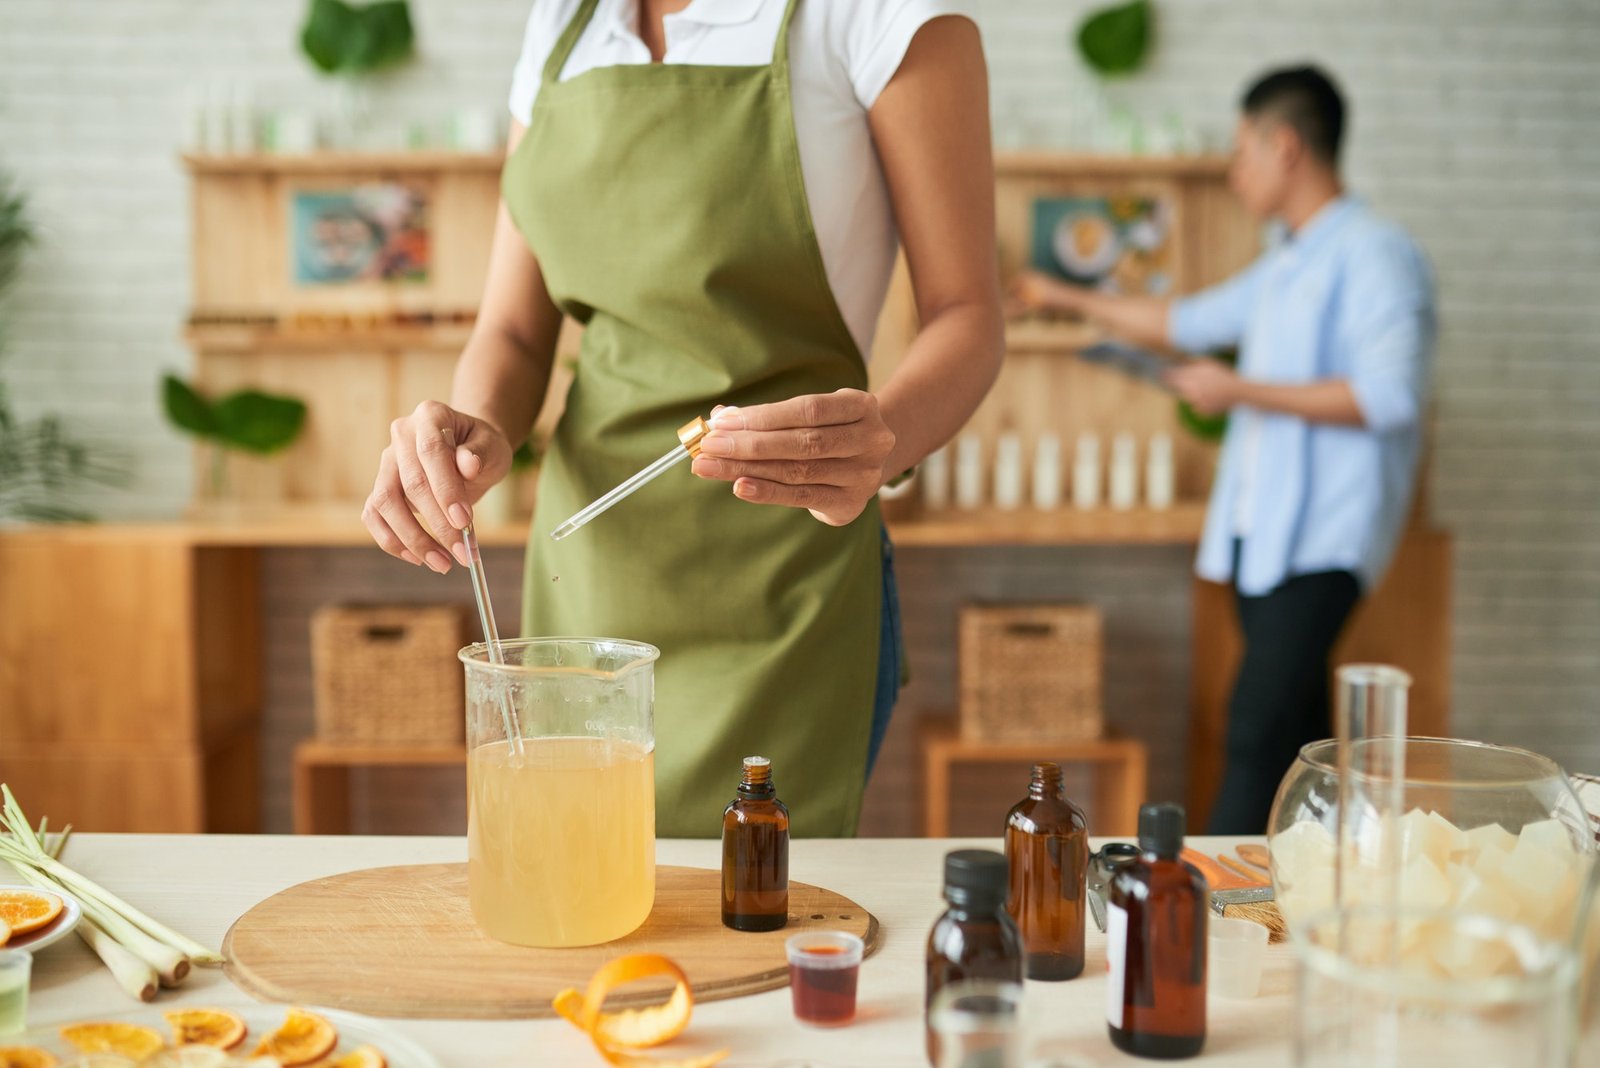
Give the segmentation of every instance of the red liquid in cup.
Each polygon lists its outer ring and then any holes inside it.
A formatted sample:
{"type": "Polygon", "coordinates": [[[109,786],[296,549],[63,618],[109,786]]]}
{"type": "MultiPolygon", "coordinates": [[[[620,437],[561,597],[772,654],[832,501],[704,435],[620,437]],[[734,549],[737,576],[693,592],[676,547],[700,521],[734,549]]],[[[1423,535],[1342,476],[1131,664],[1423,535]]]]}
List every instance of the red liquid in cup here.
{"type": "Polygon", "coordinates": [[[817,1025],[836,1026],[850,1023],[855,1016],[859,965],[840,967],[831,958],[842,956],[847,950],[833,946],[819,946],[804,950],[801,963],[790,962],[790,975],[795,1017],[803,1022],[817,1025]],[[819,967],[808,967],[804,958],[818,958],[819,967]]]}

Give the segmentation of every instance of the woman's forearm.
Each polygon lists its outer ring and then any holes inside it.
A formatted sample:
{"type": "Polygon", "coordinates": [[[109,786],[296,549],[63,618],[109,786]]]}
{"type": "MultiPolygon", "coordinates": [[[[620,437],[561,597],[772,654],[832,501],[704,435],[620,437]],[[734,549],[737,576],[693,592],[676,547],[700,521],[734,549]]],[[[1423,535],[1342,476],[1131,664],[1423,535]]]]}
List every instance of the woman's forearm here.
{"type": "Polygon", "coordinates": [[[1159,346],[1168,344],[1170,301],[1164,298],[1136,295],[1119,295],[1084,290],[1079,298],[1079,306],[1085,317],[1106,328],[1109,332],[1140,344],[1159,346]]]}
{"type": "Polygon", "coordinates": [[[528,438],[548,387],[554,352],[554,339],[540,351],[536,345],[489,324],[481,324],[474,329],[455,367],[450,407],[487,421],[499,430],[513,449],[528,438]]]}
{"type": "Polygon", "coordinates": [[[985,302],[949,306],[924,323],[889,380],[877,392],[884,420],[897,437],[885,468],[886,480],[912,467],[955,435],[973,414],[999,373],[1004,349],[1003,326],[997,303],[985,302]]]}
{"type": "Polygon", "coordinates": [[[1278,384],[1255,381],[1241,377],[1236,388],[1236,403],[1257,409],[1294,415],[1311,422],[1336,425],[1361,426],[1366,422],[1348,381],[1333,379],[1304,384],[1278,384]]]}

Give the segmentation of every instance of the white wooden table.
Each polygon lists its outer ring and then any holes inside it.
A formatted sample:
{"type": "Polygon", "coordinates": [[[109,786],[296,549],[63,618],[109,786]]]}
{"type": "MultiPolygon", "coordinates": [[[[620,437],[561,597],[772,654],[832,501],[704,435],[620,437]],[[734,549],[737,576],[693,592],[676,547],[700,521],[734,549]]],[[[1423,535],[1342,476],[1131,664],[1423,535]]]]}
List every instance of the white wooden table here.
{"type": "MultiPolygon", "coordinates": [[[[998,840],[862,840],[796,840],[791,847],[791,876],[844,893],[873,912],[883,924],[883,948],[862,966],[859,1015],[852,1026],[830,1032],[804,1028],[793,1020],[787,989],[697,1006],[688,1036],[697,1052],[729,1046],[728,1068],[772,1066],[831,1068],[923,1067],[923,949],[929,927],[940,910],[941,857],[951,847],[999,847],[998,840]]],[[[231,923],[257,901],[296,883],[349,870],[393,864],[465,861],[463,838],[107,835],[74,835],[66,857],[74,866],[154,916],[209,945],[218,946],[231,923]]],[[[448,1068],[524,1068],[528,1066],[604,1066],[584,1036],[562,1020],[505,1022],[405,1020],[388,1022],[433,1051],[448,1068]]],[[[1293,961],[1287,946],[1269,946],[1261,996],[1248,1002],[1211,999],[1206,1051],[1195,1063],[1282,1068],[1290,1062],[1293,961]]],[[[1040,1041],[1084,1066],[1141,1063],[1114,1050],[1106,1036],[1103,938],[1090,923],[1085,974],[1073,982],[1028,984],[1028,1010],[1040,1041]]],[[[67,1022],[135,1007],[82,942],[74,937],[42,952],[37,959],[29,1015],[31,1025],[67,1022]]],[[[250,1001],[216,969],[203,969],[157,1002],[226,1005],[250,1001]]],[[[715,841],[661,841],[659,862],[716,868],[720,851],[715,841]]],[[[1191,839],[1190,844],[1212,855],[1235,841],[1191,839]]]]}

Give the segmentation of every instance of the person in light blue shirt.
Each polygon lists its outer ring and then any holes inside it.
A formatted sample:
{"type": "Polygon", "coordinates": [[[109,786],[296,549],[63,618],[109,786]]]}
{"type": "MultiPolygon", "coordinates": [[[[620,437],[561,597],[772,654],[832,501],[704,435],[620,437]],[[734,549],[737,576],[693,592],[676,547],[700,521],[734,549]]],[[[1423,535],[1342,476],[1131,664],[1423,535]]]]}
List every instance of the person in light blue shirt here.
{"type": "Polygon", "coordinates": [[[1281,224],[1285,236],[1242,273],[1210,289],[1174,300],[1089,291],[1037,274],[1025,274],[1012,289],[1019,307],[1073,310],[1133,340],[1203,354],[1237,347],[1237,367],[1204,356],[1184,361],[1166,374],[1167,384],[1202,414],[1230,413],[1195,569],[1202,578],[1234,585],[1246,647],[1230,704],[1226,770],[1208,829],[1217,834],[1262,833],[1277,785],[1303,743],[1331,735],[1328,656],[1360,596],[1381,581],[1410,513],[1429,396],[1435,329],[1433,285],[1426,258],[1406,233],[1345,191],[1337,166],[1345,111],[1339,92],[1325,73],[1310,67],[1272,71],[1244,96],[1229,181],[1252,215],[1281,224]]]}

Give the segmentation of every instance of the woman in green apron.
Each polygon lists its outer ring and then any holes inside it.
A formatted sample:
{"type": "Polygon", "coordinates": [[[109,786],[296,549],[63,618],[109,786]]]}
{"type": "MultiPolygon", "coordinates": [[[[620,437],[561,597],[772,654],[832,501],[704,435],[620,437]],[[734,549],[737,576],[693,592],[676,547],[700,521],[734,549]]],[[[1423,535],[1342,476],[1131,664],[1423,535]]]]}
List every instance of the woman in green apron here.
{"type": "Polygon", "coordinates": [[[524,634],[610,634],[660,646],[657,686],[658,832],[665,836],[715,836],[742,755],[771,756],[798,835],[852,835],[865,781],[898,687],[897,626],[889,555],[875,494],[959,430],[994,379],[1002,351],[985,72],[976,26],[931,0],[536,0],[516,90],[532,102],[514,131],[502,181],[503,204],[478,323],[458,365],[451,405],[430,401],[396,422],[363,518],[381,547],[411,563],[449,572],[474,501],[507,472],[512,444],[526,438],[542,401],[562,316],[585,325],[576,375],[542,467],[525,579],[524,634]],[[871,394],[863,354],[886,286],[897,234],[904,247],[922,326],[888,382],[871,394]],[[552,527],[672,446],[678,426],[716,410],[692,473],[663,476],[563,542],[551,541],[552,527]]]}

